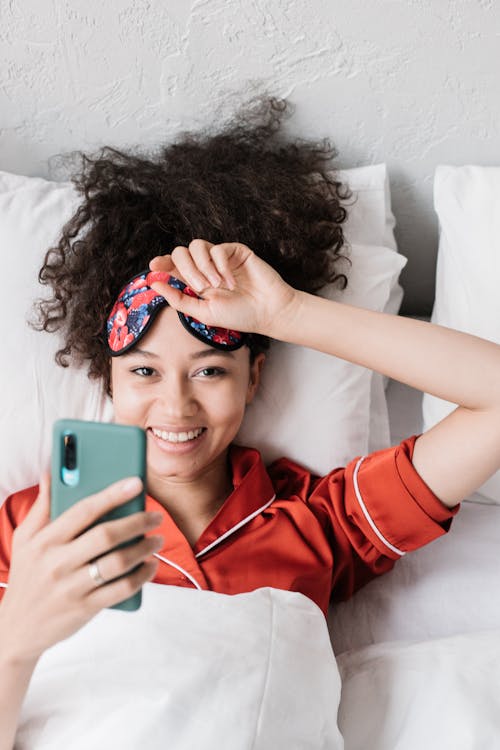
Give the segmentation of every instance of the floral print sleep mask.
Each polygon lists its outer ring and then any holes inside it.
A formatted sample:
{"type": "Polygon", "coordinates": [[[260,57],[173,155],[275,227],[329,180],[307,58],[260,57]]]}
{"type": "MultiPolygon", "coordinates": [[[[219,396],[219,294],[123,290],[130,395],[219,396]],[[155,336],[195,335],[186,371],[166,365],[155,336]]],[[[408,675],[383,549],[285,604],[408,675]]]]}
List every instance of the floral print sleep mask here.
{"type": "MultiPolygon", "coordinates": [[[[166,299],[151,288],[150,284],[158,281],[167,283],[192,297],[202,298],[183,282],[166,272],[144,270],[132,278],[121,291],[108,317],[106,327],[108,351],[111,356],[118,356],[130,350],[151,326],[159,310],[168,305],[166,299]]],[[[230,351],[235,350],[247,343],[248,334],[230,329],[209,326],[177,310],[178,317],[185,329],[198,339],[217,349],[230,351]]]]}

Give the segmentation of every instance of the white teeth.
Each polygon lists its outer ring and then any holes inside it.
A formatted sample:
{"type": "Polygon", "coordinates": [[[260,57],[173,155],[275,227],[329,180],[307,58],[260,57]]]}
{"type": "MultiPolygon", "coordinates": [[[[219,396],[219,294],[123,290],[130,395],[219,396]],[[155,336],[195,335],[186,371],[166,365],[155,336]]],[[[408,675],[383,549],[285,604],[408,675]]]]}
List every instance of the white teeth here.
{"type": "Polygon", "coordinates": [[[151,428],[154,435],[166,441],[175,443],[178,442],[185,442],[193,439],[199,436],[203,431],[203,427],[196,430],[187,432],[174,433],[160,430],[156,428],[151,428]]]}

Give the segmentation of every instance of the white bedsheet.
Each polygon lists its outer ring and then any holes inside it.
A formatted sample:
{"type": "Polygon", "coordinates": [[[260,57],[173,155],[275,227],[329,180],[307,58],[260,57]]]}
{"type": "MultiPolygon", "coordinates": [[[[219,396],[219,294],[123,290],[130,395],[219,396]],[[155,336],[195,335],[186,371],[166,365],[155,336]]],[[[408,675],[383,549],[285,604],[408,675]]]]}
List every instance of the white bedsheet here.
{"type": "Polygon", "coordinates": [[[500,628],[442,639],[411,643],[382,643],[342,654],[338,659],[343,685],[338,724],[344,736],[346,750],[497,750],[500,746],[500,628]]]}

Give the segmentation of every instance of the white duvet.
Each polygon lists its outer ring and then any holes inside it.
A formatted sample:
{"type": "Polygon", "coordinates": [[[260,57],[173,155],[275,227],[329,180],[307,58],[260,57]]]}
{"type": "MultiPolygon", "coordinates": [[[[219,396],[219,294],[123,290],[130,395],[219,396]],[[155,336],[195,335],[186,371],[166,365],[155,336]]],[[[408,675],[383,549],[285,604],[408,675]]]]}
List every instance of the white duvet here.
{"type": "Polygon", "coordinates": [[[45,652],[38,665],[24,703],[15,750],[266,750],[498,750],[500,746],[500,628],[421,642],[384,642],[342,653],[335,662],[324,617],[318,607],[303,595],[267,588],[235,596],[148,583],[143,589],[143,606],[136,614],[105,609],[75,635],[45,652]]]}
{"type": "Polygon", "coordinates": [[[16,750],[288,750],[336,750],[344,747],[337,726],[340,681],[323,614],[317,605],[301,594],[266,588],[234,596],[149,583],[143,589],[143,606],[133,613],[105,609],[74,635],[45,652],[35,670],[23,707],[15,745],[16,750]]]}

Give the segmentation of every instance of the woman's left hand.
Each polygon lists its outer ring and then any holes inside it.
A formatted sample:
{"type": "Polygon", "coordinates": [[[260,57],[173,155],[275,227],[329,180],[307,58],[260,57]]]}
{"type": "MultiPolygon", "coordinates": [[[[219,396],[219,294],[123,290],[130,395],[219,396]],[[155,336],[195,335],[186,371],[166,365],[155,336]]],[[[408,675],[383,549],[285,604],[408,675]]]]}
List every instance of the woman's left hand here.
{"type": "Polygon", "coordinates": [[[202,299],[191,297],[165,283],[156,282],[151,285],[175,309],[208,325],[272,336],[272,324],[277,316],[294,307],[298,292],[284,281],[278,273],[243,243],[225,243],[216,245],[201,239],[193,239],[188,246],[178,246],[169,254],[154,258],[149,264],[152,271],[166,271],[191,287],[202,299]]]}

